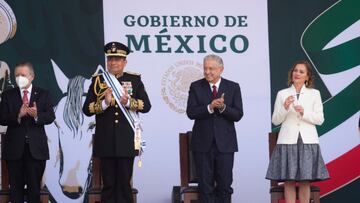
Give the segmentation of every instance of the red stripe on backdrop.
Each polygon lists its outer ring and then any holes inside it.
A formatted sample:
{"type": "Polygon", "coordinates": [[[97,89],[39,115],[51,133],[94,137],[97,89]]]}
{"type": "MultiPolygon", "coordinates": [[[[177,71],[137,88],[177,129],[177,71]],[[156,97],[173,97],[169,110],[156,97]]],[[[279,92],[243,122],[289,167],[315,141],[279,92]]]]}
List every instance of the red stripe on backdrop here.
{"type": "Polygon", "coordinates": [[[327,169],[329,170],[330,178],[329,180],[318,182],[314,184],[317,185],[321,188],[320,195],[323,196],[335,190],[345,186],[348,183],[360,176],[360,166],[359,162],[360,158],[360,144],[355,147],[346,153],[335,159],[327,164],[327,169]]]}

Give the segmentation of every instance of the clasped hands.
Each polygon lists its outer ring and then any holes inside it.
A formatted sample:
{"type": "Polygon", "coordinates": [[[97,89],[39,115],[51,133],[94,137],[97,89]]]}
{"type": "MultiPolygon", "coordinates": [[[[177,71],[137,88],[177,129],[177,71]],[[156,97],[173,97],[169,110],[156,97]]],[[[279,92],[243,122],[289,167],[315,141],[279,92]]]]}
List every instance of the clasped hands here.
{"type": "Polygon", "coordinates": [[[294,103],[295,99],[294,96],[290,95],[292,96],[287,97],[284,103],[284,107],[287,111],[288,110],[290,105],[293,104],[294,106],[294,110],[299,113],[302,115],[300,116],[303,116],[304,110],[302,106],[300,105],[295,105],[294,103]]]}
{"type": "Polygon", "coordinates": [[[221,97],[213,100],[210,105],[210,109],[214,110],[216,108],[221,110],[222,109],[223,109],[225,104],[224,103],[224,96],[222,95],[221,97]]]}
{"type": "Polygon", "coordinates": [[[20,111],[18,117],[19,118],[21,118],[27,115],[28,115],[34,118],[37,118],[37,107],[36,102],[33,102],[33,106],[31,107],[30,108],[28,103],[22,105],[20,109],[20,111]]]}
{"type": "MultiPolygon", "coordinates": [[[[108,107],[111,104],[112,100],[112,90],[111,88],[107,88],[109,89],[105,90],[105,102],[108,107]]],[[[125,106],[128,104],[128,99],[129,101],[130,97],[126,88],[124,88],[125,95],[124,93],[123,95],[120,99],[120,103],[125,106]]]]}

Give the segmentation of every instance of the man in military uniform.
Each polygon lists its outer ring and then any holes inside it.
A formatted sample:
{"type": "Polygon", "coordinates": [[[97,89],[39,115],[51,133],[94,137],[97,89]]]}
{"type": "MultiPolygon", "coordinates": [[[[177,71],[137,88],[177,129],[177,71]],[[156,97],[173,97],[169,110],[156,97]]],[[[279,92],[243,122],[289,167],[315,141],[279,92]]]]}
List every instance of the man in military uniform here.
{"type": "Polygon", "coordinates": [[[107,57],[107,67],[108,73],[115,77],[122,86],[124,93],[119,100],[120,104],[115,101],[113,93],[115,90],[109,87],[104,78],[104,74],[100,74],[94,75],[83,108],[83,112],[88,116],[95,115],[96,121],[96,128],[93,143],[93,156],[101,158],[101,168],[103,183],[101,198],[101,203],[133,203],[132,190],[130,182],[132,177],[134,158],[138,153],[134,146],[134,130],[124,113],[124,109],[136,112],[146,113],[150,110],[151,106],[149,99],[139,74],[123,72],[127,62],[126,58],[130,51],[128,47],[118,42],[111,42],[105,45],[104,50],[107,57]]]}

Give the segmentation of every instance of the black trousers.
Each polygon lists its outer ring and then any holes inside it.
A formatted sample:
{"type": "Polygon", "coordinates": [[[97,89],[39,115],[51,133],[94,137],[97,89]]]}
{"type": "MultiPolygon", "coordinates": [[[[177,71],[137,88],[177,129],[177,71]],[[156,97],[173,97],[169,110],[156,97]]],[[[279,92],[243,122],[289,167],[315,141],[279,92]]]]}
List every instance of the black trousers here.
{"type": "Polygon", "coordinates": [[[196,170],[198,178],[199,185],[199,198],[201,203],[231,203],[231,194],[234,192],[231,186],[233,179],[233,174],[232,174],[234,158],[234,153],[223,153],[218,150],[214,142],[209,152],[194,152],[195,158],[196,170]]]}
{"type": "Polygon", "coordinates": [[[13,203],[24,203],[24,188],[25,184],[27,189],[26,197],[27,195],[27,203],[40,203],[40,196],[41,182],[42,178],[45,168],[46,164],[46,160],[37,160],[33,158],[29,149],[29,145],[25,144],[23,155],[20,160],[6,160],[7,167],[9,175],[10,191],[10,201],[13,203]]]}
{"type": "Polygon", "coordinates": [[[133,203],[132,190],[131,183],[130,183],[133,173],[133,169],[134,157],[115,157],[113,158],[101,158],[101,171],[103,182],[103,186],[101,194],[101,203],[133,203]]]}

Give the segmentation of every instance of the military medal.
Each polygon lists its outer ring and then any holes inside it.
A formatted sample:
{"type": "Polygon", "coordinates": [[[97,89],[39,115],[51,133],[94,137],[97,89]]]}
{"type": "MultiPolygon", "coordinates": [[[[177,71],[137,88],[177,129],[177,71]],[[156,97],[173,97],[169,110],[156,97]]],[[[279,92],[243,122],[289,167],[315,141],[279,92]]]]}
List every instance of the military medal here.
{"type": "Polygon", "coordinates": [[[131,81],[123,81],[122,84],[123,88],[125,88],[130,96],[132,96],[133,92],[133,89],[131,81]]]}

